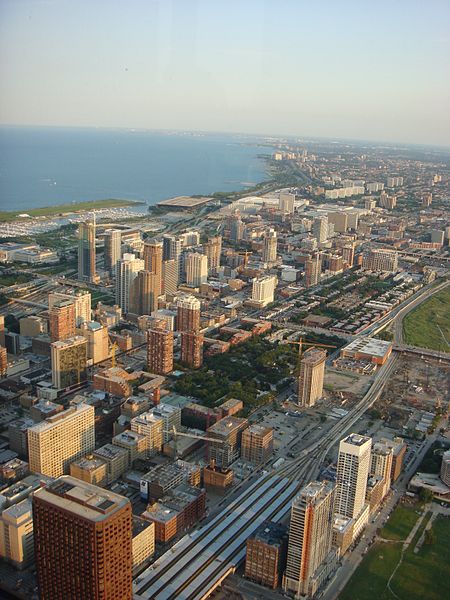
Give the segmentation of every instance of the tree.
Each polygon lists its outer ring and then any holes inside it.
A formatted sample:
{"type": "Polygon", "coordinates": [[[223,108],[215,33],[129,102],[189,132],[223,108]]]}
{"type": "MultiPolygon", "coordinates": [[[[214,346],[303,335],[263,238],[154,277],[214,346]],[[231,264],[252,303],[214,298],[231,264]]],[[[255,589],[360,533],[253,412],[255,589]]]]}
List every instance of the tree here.
{"type": "Polygon", "coordinates": [[[421,488],[419,492],[419,497],[423,502],[428,503],[432,501],[433,499],[433,492],[430,490],[425,488],[421,488]]]}

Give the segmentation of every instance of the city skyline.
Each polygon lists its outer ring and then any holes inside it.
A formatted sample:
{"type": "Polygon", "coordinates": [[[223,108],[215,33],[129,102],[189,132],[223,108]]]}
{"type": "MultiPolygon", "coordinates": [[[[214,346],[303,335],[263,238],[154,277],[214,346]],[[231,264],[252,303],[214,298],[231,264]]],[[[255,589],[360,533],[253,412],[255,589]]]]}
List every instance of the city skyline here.
{"type": "Polygon", "coordinates": [[[0,50],[4,84],[0,112],[1,124],[129,128],[304,136],[449,146],[450,130],[446,107],[449,90],[445,76],[450,44],[447,33],[450,14],[447,3],[436,0],[431,3],[378,3],[375,8],[348,1],[343,4],[325,3],[325,7],[287,1],[281,6],[265,2],[229,3],[134,2],[131,7],[119,2],[105,13],[101,3],[90,4],[59,2],[3,2],[0,50]],[[432,43],[428,43],[430,22],[434,23],[432,43]]]}

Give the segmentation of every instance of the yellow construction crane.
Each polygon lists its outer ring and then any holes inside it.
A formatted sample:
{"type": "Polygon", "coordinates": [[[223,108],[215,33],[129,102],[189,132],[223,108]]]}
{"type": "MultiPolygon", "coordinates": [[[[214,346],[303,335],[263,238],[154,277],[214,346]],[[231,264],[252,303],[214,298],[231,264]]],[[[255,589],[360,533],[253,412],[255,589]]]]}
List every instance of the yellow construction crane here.
{"type": "Polygon", "coordinates": [[[316,347],[329,348],[336,348],[336,346],[334,345],[323,344],[317,343],[312,343],[304,342],[302,338],[301,338],[297,341],[286,341],[283,343],[291,344],[295,344],[299,346],[298,360],[297,365],[297,371],[298,371],[297,375],[299,375],[300,371],[300,364],[304,346],[316,347]]]}
{"type": "Polygon", "coordinates": [[[241,265],[244,269],[247,267],[248,261],[248,256],[252,254],[252,252],[250,251],[244,251],[242,252],[237,252],[237,254],[244,257],[243,264],[241,265]]]}
{"type": "Polygon", "coordinates": [[[116,352],[118,348],[118,344],[115,342],[113,342],[111,348],[111,366],[113,369],[116,365],[116,352]]]}

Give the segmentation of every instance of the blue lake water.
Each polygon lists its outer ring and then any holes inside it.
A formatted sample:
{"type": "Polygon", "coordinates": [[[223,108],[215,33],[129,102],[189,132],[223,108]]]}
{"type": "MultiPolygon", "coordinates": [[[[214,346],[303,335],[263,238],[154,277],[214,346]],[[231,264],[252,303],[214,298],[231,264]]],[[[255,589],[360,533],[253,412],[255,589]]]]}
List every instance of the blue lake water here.
{"type": "Polygon", "coordinates": [[[0,127],[0,210],[22,210],[66,203],[111,198],[139,200],[153,205],[160,200],[179,195],[208,194],[218,191],[240,190],[266,179],[265,164],[258,154],[270,154],[271,148],[258,146],[257,138],[233,135],[209,135],[121,130],[58,128],[0,127]]]}

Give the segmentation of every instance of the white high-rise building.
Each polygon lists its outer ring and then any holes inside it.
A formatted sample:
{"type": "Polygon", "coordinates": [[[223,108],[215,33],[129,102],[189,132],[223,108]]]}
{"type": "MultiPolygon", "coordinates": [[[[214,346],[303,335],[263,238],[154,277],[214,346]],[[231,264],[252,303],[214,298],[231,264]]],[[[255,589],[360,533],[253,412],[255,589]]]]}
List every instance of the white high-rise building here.
{"type": "Polygon", "coordinates": [[[148,446],[149,457],[161,451],[163,443],[163,420],[159,417],[155,416],[152,412],[145,412],[138,416],[131,419],[130,425],[131,431],[147,436],[148,446]]]}
{"type": "Polygon", "coordinates": [[[252,285],[252,300],[261,304],[261,306],[265,306],[273,302],[274,298],[274,294],[275,288],[277,284],[277,276],[267,276],[260,278],[254,278],[252,285]]]}
{"type": "Polygon", "coordinates": [[[95,410],[93,406],[85,404],[79,404],[48,418],[28,429],[28,446],[30,471],[53,477],[58,477],[69,472],[70,463],[92,452],[95,447],[95,410]]]}
{"type": "Polygon", "coordinates": [[[364,508],[368,475],[370,470],[372,439],[369,437],[353,433],[340,441],[337,468],[336,486],[335,513],[345,517],[357,519],[364,508]]]}
{"type": "Polygon", "coordinates": [[[286,570],[283,579],[283,588],[285,592],[293,593],[295,598],[308,598],[314,596],[330,574],[330,564],[334,563],[333,558],[335,554],[332,550],[332,526],[334,495],[334,483],[314,481],[305,486],[294,500],[292,504],[286,570]]]}
{"type": "Polygon", "coordinates": [[[121,259],[121,249],[122,231],[119,229],[108,229],[104,235],[104,262],[105,270],[108,271],[111,275],[115,275],[118,261],[121,259]]]}
{"type": "Polygon", "coordinates": [[[181,235],[183,248],[184,247],[188,247],[197,246],[200,244],[200,233],[197,231],[193,230],[185,232],[181,235]]]}
{"type": "Polygon", "coordinates": [[[188,286],[195,287],[199,287],[202,283],[206,283],[208,276],[208,260],[207,256],[199,253],[187,253],[185,264],[186,274],[186,282],[188,286]]]}
{"type": "Polygon", "coordinates": [[[271,228],[265,233],[263,244],[262,260],[266,263],[274,263],[277,258],[277,234],[275,230],[271,228]]]}
{"type": "Polygon", "coordinates": [[[279,196],[279,210],[284,213],[293,214],[294,212],[295,198],[295,194],[290,193],[286,192],[281,192],[279,196]]]}
{"type": "Polygon", "coordinates": [[[129,312],[133,293],[137,293],[137,290],[133,290],[133,284],[138,274],[138,272],[144,270],[144,260],[138,258],[133,254],[125,253],[122,259],[117,264],[116,291],[116,302],[121,308],[124,313],[129,312]]]}
{"type": "Polygon", "coordinates": [[[328,228],[329,230],[328,218],[327,216],[323,216],[314,219],[312,227],[312,235],[316,238],[319,243],[325,242],[328,238],[328,228]]]}

